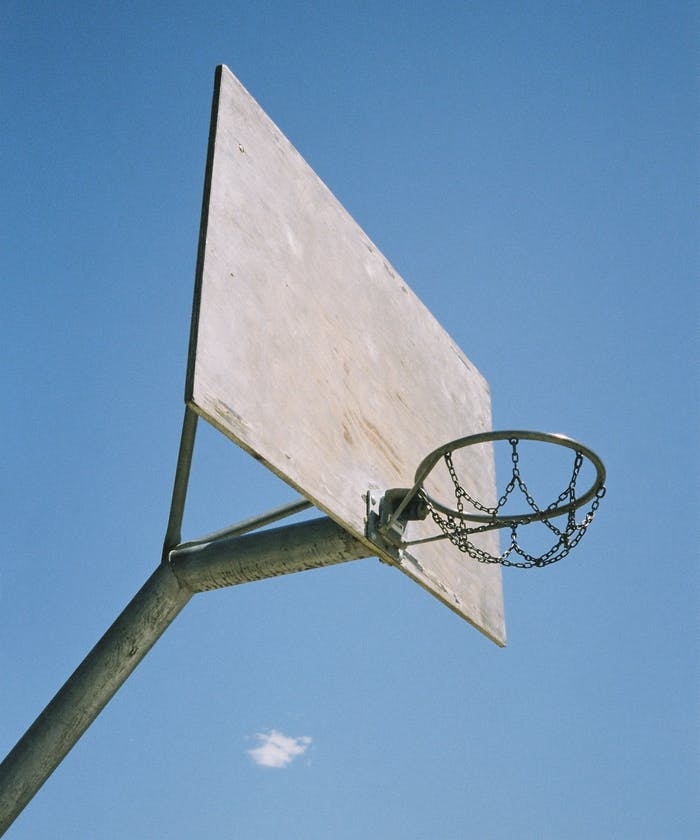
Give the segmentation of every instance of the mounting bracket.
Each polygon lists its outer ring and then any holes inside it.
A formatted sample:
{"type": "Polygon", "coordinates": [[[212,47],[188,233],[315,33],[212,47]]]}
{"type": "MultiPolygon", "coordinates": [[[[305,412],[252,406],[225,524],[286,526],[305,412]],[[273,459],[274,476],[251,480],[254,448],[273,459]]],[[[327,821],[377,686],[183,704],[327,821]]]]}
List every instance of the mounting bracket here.
{"type": "Polygon", "coordinates": [[[378,491],[370,489],[367,493],[367,520],[366,535],[374,543],[394,552],[405,547],[404,534],[406,526],[409,521],[424,520],[428,514],[428,507],[421,496],[415,495],[407,501],[406,497],[413,491],[409,488],[395,488],[387,490],[382,497],[378,491]]]}

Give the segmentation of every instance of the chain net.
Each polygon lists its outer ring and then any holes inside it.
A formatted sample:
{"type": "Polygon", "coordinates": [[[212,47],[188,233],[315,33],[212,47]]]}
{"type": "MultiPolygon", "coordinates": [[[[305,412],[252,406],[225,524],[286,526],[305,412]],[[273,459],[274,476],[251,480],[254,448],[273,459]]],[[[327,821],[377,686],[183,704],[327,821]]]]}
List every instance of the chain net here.
{"type": "Polygon", "coordinates": [[[479,562],[521,568],[544,567],[565,558],[584,536],[598,509],[601,500],[605,494],[604,486],[597,491],[588,509],[580,520],[576,520],[576,484],[584,459],[583,452],[576,451],[572,474],[568,485],[547,508],[541,509],[537,504],[521,475],[519,469],[518,438],[510,438],[512,471],[510,480],[495,506],[489,507],[472,497],[461,484],[454,468],[451,451],[444,454],[443,458],[455,487],[456,515],[445,514],[437,510],[428,498],[424,498],[431,517],[454,546],[479,562]],[[518,543],[518,526],[540,521],[553,534],[554,542],[549,549],[539,555],[530,554],[518,543]],[[510,530],[510,540],[507,549],[499,555],[495,555],[481,548],[473,542],[473,536],[498,527],[510,530]],[[511,521],[501,512],[516,488],[522,493],[532,511],[532,517],[518,517],[517,521],[511,521]],[[465,502],[483,515],[494,517],[494,522],[471,525],[460,515],[464,513],[465,502]],[[566,513],[556,517],[557,521],[564,520],[558,525],[546,513],[562,507],[566,508],[566,513]]]}

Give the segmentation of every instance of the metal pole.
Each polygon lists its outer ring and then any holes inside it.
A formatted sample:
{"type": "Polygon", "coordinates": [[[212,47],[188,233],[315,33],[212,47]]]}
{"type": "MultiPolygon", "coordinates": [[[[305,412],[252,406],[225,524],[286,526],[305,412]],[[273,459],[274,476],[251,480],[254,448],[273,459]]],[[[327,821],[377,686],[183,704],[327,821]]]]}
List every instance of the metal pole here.
{"type": "Polygon", "coordinates": [[[0,766],[0,836],[7,829],[86,730],[194,593],[181,585],[168,565],[160,565],[8,755],[0,766]]]}
{"type": "Polygon", "coordinates": [[[371,556],[372,552],[329,518],[325,517],[244,536],[222,538],[208,543],[175,549],[170,553],[169,562],[161,564],[0,765],[0,836],[5,832],[195,592],[237,584],[371,556]]]}
{"type": "Polygon", "coordinates": [[[170,563],[179,580],[190,589],[197,592],[219,588],[372,556],[373,552],[327,516],[291,525],[241,536],[224,537],[203,545],[187,544],[170,552],[170,563]]]}
{"type": "Polygon", "coordinates": [[[312,503],[305,499],[299,499],[295,501],[273,509],[265,513],[254,516],[223,529],[218,530],[195,540],[189,541],[170,547],[166,559],[170,556],[170,552],[176,549],[179,553],[182,549],[210,543],[226,537],[239,536],[262,528],[277,521],[294,515],[312,507],[312,503]]]}
{"type": "Polygon", "coordinates": [[[197,427],[197,414],[187,405],[184,415],[170,510],[164,543],[162,557],[164,563],[167,559],[168,552],[181,541],[181,527],[184,511],[197,427]]]}

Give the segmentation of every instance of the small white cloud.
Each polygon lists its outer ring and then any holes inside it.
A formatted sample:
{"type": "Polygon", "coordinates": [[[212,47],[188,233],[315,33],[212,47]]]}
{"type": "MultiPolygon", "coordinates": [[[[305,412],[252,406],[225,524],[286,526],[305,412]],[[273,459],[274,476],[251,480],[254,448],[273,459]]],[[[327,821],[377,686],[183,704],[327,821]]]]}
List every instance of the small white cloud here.
{"type": "Polygon", "coordinates": [[[275,730],[271,730],[266,733],[259,733],[254,736],[259,741],[259,745],[247,751],[254,762],[260,766],[275,768],[282,768],[287,766],[297,757],[303,754],[312,742],[309,736],[291,737],[275,730]]]}

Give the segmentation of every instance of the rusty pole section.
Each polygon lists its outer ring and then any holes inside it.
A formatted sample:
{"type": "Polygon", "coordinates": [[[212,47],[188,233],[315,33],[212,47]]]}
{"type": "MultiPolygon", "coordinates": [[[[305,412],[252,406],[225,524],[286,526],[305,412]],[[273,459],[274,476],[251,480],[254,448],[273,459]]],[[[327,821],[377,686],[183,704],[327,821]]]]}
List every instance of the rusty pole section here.
{"type": "Polygon", "coordinates": [[[325,517],[288,526],[241,536],[229,536],[206,543],[173,549],[167,561],[160,565],[0,765],[0,837],[5,832],[193,595],[198,592],[334,564],[370,556],[371,551],[329,518],[325,517]]]}

